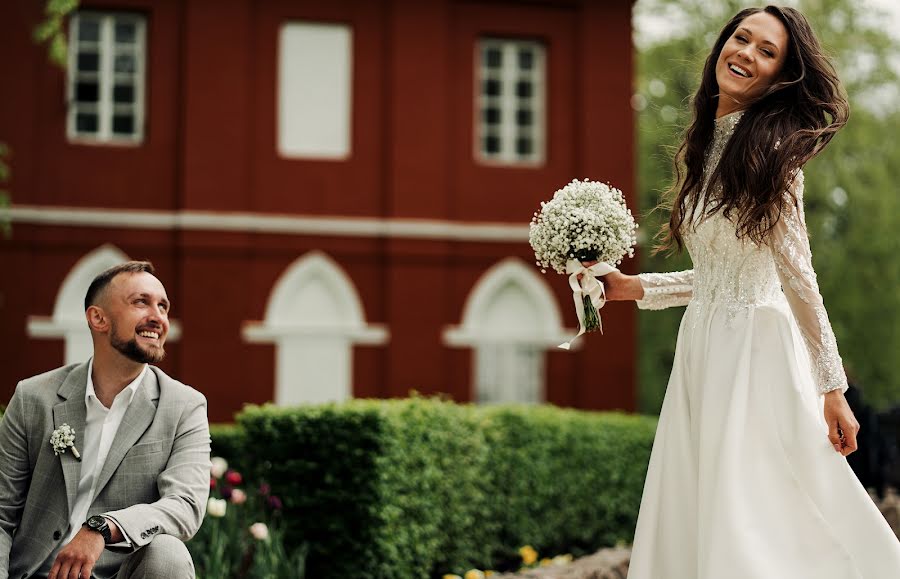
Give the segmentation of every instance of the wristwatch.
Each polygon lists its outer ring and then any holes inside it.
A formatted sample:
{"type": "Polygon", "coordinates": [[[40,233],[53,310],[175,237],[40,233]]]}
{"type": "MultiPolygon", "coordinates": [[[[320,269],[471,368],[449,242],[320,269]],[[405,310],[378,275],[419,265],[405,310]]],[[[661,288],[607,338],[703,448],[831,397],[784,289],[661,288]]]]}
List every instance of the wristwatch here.
{"type": "Polygon", "coordinates": [[[84,525],[90,530],[98,532],[102,535],[105,544],[109,544],[111,542],[112,538],[111,530],[105,517],[97,515],[95,515],[88,518],[84,525]]]}

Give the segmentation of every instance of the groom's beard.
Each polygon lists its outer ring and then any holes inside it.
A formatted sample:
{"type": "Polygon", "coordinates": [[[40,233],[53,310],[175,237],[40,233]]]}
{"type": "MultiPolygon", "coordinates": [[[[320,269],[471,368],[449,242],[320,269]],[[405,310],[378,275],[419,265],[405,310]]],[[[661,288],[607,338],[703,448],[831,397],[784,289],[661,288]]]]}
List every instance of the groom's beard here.
{"type": "Polygon", "coordinates": [[[112,322],[111,333],[111,345],[122,354],[131,360],[140,363],[157,363],[165,357],[165,352],[162,346],[157,349],[145,349],[140,346],[134,336],[129,340],[124,340],[118,337],[116,324],[112,322]]]}

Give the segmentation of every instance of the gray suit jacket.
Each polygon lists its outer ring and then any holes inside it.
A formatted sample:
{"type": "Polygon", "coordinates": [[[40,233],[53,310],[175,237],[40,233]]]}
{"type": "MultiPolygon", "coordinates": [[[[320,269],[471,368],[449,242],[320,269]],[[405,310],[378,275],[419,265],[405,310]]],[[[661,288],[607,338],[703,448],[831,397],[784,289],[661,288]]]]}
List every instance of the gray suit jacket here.
{"type": "MultiPolygon", "coordinates": [[[[136,549],[148,544],[157,534],[169,534],[187,541],[201,525],[209,492],[210,460],[210,439],[205,396],[170,377],[151,365],[127,410],[97,481],[97,493],[87,515],[108,514],[115,518],[136,549]]],[[[70,505],[74,504],[81,465],[69,450],[56,457],[49,442],[52,431],[67,422],[76,432],[76,448],[83,435],[86,416],[85,396],[88,364],[67,366],[20,382],[0,423],[0,579],[30,577],[66,535],[70,505]]],[[[105,550],[94,569],[94,576],[101,579],[114,576],[128,551],[105,550]]]]}

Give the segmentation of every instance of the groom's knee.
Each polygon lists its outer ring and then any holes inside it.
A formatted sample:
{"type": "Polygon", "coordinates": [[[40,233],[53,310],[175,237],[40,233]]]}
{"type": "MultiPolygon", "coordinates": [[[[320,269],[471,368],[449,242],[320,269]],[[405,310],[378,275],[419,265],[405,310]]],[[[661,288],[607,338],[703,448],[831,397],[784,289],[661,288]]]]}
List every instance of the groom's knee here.
{"type": "Polygon", "coordinates": [[[151,542],[130,556],[126,561],[117,577],[124,579],[194,579],[195,575],[192,558],[184,543],[175,537],[168,535],[157,535],[151,542]]]}

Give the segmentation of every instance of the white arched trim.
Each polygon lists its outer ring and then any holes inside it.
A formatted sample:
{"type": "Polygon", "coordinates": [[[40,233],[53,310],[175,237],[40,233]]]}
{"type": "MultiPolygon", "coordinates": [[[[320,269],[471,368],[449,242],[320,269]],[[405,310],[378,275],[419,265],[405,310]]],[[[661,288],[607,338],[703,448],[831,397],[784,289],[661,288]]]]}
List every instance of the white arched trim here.
{"type": "Polygon", "coordinates": [[[443,334],[444,344],[456,347],[467,347],[496,342],[526,344],[549,347],[556,346],[572,337],[578,331],[564,329],[558,304],[544,279],[519,258],[506,258],[488,269],[476,283],[467,300],[464,307],[461,325],[447,327],[443,334]],[[497,327],[489,323],[490,318],[488,314],[494,299],[511,285],[524,293],[532,308],[529,312],[529,331],[523,332],[519,327],[505,326],[497,327]]]}
{"type": "Polygon", "coordinates": [[[320,403],[345,400],[352,397],[353,344],[382,344],[388,340],[388,331],[381,325],[367,324],[361,300],[351,279],[337,263],[322,252],[313,251],[297,259],[276,282],[267,305],[264,322],[247,322],[243,329],[244,339],[249,342],[273,342],[275,346],[275,403],[281,405],[320,403]]]}
{"type": "Polygon", "coordinates": [[[346,338],[355,343],[372,344],[382,344],[388,341],[388,332],[382,325],[366,324],[364,311],[361,300],[350,277],[333,259],[319,251],[311,251],[294,262],[276,282],[267,305],[264,322],[247,322],[243,329],[243,337],[249,342],[273,342],[282,338],[306,336],[329,336],[346,338]],[[311,282],[322,284],[337,304],[342,318],[325,320],[298,319],[295,310],[297,295],[311,282]]]}
{"type": "MultiPolygon", "coordinates": [[[[65,364],[85,361],[92,353],[93,349],[91,339],[84,312],[84,298],[90,284],[96,276],[109,268],[129,260],[128,256],[113,245],[105,244],[84,255],[72,268],[63,281],[57,294],[52,316],[28,316],[26,326],[27,335],[32,338],[43,339],[65,339],[65,364]]],[[[174,320],[170,320],[170,330],[166,341],[177,341],[180,335],[180,324],[174,320]]]]}

